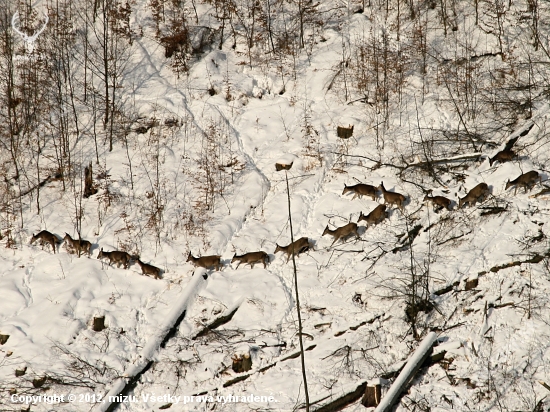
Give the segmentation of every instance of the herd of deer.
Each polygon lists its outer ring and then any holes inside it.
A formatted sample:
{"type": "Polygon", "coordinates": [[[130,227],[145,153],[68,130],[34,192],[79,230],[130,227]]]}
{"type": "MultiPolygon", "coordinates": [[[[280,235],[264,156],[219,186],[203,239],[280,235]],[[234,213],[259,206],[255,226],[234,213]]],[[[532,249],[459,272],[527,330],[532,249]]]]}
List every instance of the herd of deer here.
{"type": "MultiPolygon", "coordinates": [[[[37,234],[32,236],[30,243],[31,244],[38,240],[43,244],[48,244],[52,247],[54,254],[56,251],[56,244],[66,241],[67,250],[73,253],[78,253],[78,257],[84,254],[91,256],[91,249],[92,245],[89,241],[81,239],[73,239],[67,232],[61,242],[57,236],[46,230],[43,230],[37,234]]],[[[149,264],[142,262],[138,256],[133,256],[123,251],[118,251],[104,252],[102,247],[97,258],[100,259],[108,259],[110,264],[116,264],[119,268],[122,264],[127,270],[132,261],[136,262],[141,268],[143,275],[153,276],[155,279],[159,279],[161,274],[161,269],[149,264]]]]}
{"type": "MultiPolygon", "coordinates": [[[[352,235],[359,239],[358,223],[365,221],[368,227],[379,224],[388,216],[387,205],[393,205],[403,211],[407,197],[399,193],[387,191],[382,181],[378,187],[361,183],[351,186],[345,185],[342,195],[349,193],[354,193],[352,200],[357,197],[370,196],[375,202],[379,189],[382,193],[385,203],[379,205],[367,215],[360,213],[357,223],[351,222],[341,227],[331,230],[327,225],[322,235],[330,235],[334,238],[331,245],[352,235]]],[[[314,247],[308,237],[303,237],[284,247],[277,244],[274,253],[281,252],[285,253],[288,261],[293,254],[298,255],[314,247]]],[[[233,256],[231,263],[238,261],[237,269],[241,263],[248,264],[253,268],[256,263],[263,263],[265,269],[270,256],[264,251],[259,251],[233,256]]],[[[484,183],[480,183],[468,192],[466,196],[459,199],[459,209],[467,204],[471,206],[490,193],[488,185],[484,183]]],[[[506,190],[514,185],[517,192],[517,186],[523,186],[527,192],[537,181],[541,181],[540,175],[535,170],[521,175],[514,180],[506,182],[506,190]]],[[[221,256],[217,255],[205,256],[196,259],[190,252],[187,261],[198,267],[220,270],[222,266],[221,256]]],[[[426,195],[423,201],[430,201],[439,207],[451,210],[451,200],[442,196],[430,196],[426,195]]],[[[497,159],[503,163],[504,159],[497,159]]]]}
{"type": "MultiPolygon", "coordinates": [[[[357,223],[351,222],[341,227],[331,230],[327,225],[322,235],[330,235],[334,238],[331,247],[338,241],[353,235],[359,239],[358,223],[365,221],[368,229],[371,225],[377,225],[388,217],[387,206],[395,206],[403,211],[407,197],[399,193],[387,191],[382,181],[378,187],[361,183],[351,186],[345,185],[342,195],[353,193],[352,201],[355,197],[369,196],[375,202],[379,190],[383,193],[384,203],[379,205],[367,215],[360,213],[357,223]]],[[[97,258],[109,260],[109,264],[117,264],[117,268],[123,265],[126,270],[132,261],[138,263],[144,275],[151,275],[156,279],[160,278],[161,269],[141,261],[138,256],[131,256],[127,252],[119,251],[104,252],[102,247],[97,258]]],[[[521,175],[515,179],[506,183],[505,190],[513,186],[515,187],[514,196],[517,192],[517,187],[523,187],[527,193],[538,182],[542,186],[542,179],[537,171],[531,171],[521,175]]],[[[308,237],[303,237],[284,247],[277,244],[274,253],[285,252],[288,261],[292,255],[298,255],[314,247],[308,237]]],[[[485,199],[490,193],[490,189],[486,183],[480,183],[469,191],[465,197],[459,199],[458,208],[461,208],[467,204],[471,207],[481,199],[485,199]]],[[[262,263],[265,269],[270,260],[269,255],[263,251],[259,251],[233,256],[231,263],[238,262],[237,269],[241,263],[248,264],[253,268],[256,263],[262,263]]],[[[189,252],[187,260],[195,266],[219,271],[223,266],[221,256],[217,255],[204,256],[196,258],[189,252]]],[[[81,239],[73,239],[67,233],[63,239],[67,245],[67,250],[71,249],[79,255],[85,253],[91,256],[91,243],[81,239]]],[[[39,240],[43,243],[49,243],[55,254],[55,246],[59,241],[57,236],[44,230],[32,236],[31,244],[39,240]]],[[[430,196],[426,194],[423,200],[431,202],[442,209],[451,210],[452,200],[442,196],[430,196]]],[[[517,155],[509,149],[500,152],[489,160],[491,166],[496,161],[503,162],[511,160],[517,155]]]]}
{"type": "MultiPolygon", "coordinates": [[[[394,205],[402,211],[404,211],[404,204],[406,200],[406,196],[399,193],[387,191],[382,181],[379,187],[377,187],[362,183],[351,186],[345,185],[342,195],[350,192],[354,193],[352,200],[356,197],[369,196],[375,201],[379,190],[381,191],[384,199],[384,204],[379,205],[367,215],[360,213],[357,223],[351,222],[334,230],[329,229],[328,224],[322,235],[329,235],[333,236],[333,242],[331,246],[339,240],[352,235],[359,239],[358,224],[362,221],[366,221],[368,227],[372,225],[376,225],[389,216],[386,210],[387,205],[394,205]]],[[[542,181],[541,177],[537,171],[531,171],[521,175],[512,181],[508,180],[504,190],[508,190],[511,186],[515,187],[514,196],[517,192],[517,187],[523,187],[527,193],[537,182],[542,186],[542,181]]],[[[481,199],[483,199],[490,194],[489,186],[485,183],[480,183],[469,191],[465,197],[459,199],[458,207],[461,208],[467,204],[472,206],[481,199]]],[[[444,196],[430,196],[426,194],[423,200],[432,202],[435,205],[442,209],[451,210],[452,201],[444,196]]],[[[510,160],[517,155],[510,150],[505,150],[500,152],[489,160],[491,166],[496,161],[502,163],[510,160]]],[[[304,238],[301,238],[301,247],[305,247],[304,238]]],[[[275,252],[283,249],[278,246],[275,252]]],[[[300,249],[295,250],[300,254],[300,249]]]]}
{"type": "MultiPolygon", "coordinates": [[[[517,195],[517,187],[523,187],[526,193],[533,188],[537,181],[542,187],[542,178],[537,171],[529,171],[519,176],[512,181],[508,180],[505,186],[505,191],[514,185],[514,195],[517,195]]],[[[465,197],[459,199],[458,207],[461,208],[465,205],[473,206],[478,201],[485,199],[490,193],[490,189],[486,183],[480,183],[470,190],[465,197]]],[[[445,208],[450,211],[452,202],[451,200],[443,196],[430,196],[426,194],[423,200],[431,202],[441,208],[445,208]]],[[[405,196],[394,193],[388,194],[392,196],[389,197],[382,184],[380,189],[383,191],[384,197],[386,203],[396,203],[403,211],[402,204],[405,196]]],[[[490,159],[491,165],[494,160],[498,155],[490,159]]],[[[502,162],[504,159],[497,159],[502,162]]],[[[374,211],[380,207],[379,205],[374,211]]]]}

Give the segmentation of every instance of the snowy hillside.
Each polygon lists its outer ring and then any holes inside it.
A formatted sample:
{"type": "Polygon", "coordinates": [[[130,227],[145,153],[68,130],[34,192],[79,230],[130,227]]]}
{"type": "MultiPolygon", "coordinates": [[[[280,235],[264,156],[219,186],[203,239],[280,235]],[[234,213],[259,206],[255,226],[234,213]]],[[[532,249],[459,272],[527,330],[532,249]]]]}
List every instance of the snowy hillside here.
{"type": "Polygon", "coordinates": [[[549,163],[550,81],[549,4],[536,0],[501,2],[329,1],[169,0],[87,0],[27,3],[5,0],[0,9],[0,178],[0,411],[69,411],[281,411],[306,410],[301,364],[297,304],[292,260],[275,248],[290,244],[289,205],[294,239],[307,237],[312,247],[295,257],[310,410],[374,411],[355,397],[349,406],[330,406],[330,402],[366,383],[383,381],[382,396],[425,336],[436,331],[440,358],[421,369],[398,402],[395,411],[550,411],[550,332],[549,163]],[[265,251],[269,262],[237,265],[233,255],[265,251]],[[91,242],[90,255],[70,252],[65,234],[91,242]],[[220,255],[222,268],[193,266],[190,256],[220,255]],[[357,233],[337,241],[325,231],[358,222],[357,233]],[[377,187],[374,198],[343,189],[361,183],[377,187]],[[56,250],[34,237],[43,229],[57,236],[56,250]],[[383,203],[387,209],[376,224],[361,219],[383,203]],[[160,269],[160,279],[144,274],[137,259],[160,269]],[[19,33],[37,33],[44,26],[31,49],[19,33]],[[426,201],[425,196],[444,196],[449,208],[426,201]],[[466,194],[483,182],[489,190],[484,196],[466,194]],[[538,172],[526,185],[513,180],[530,171],[538,172]],[[391,202],[392,192],[406,196],[403,207],[391,202]],[[119,258],[97,258],[111,251],[122,251],[119,258]],[[292,165],[288,171],[277,170],[276,164],[292,165]]]}

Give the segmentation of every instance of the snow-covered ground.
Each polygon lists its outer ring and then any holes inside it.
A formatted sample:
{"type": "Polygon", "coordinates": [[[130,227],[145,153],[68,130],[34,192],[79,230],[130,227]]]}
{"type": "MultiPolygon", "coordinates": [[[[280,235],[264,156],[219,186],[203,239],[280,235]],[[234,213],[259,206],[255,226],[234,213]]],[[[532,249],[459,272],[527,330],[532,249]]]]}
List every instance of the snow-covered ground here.
{"type": "MultiPolygon", "coordinates": [[[[473,23],[473,4],[455,3],[452,23],[460,27],[444,36],[440,23],[426,24],[432,60],[423,79],[417,66],[410,65],[399,94],[391,92],[386,123],[382,105],[369,105],[350,79],[355,60],[348,49],[390,28],[389,40],[397,50],[396,28],[388,23],[398,12],[393,7],[386,21],[375,4],[356,15],[337,2],[343,13],[330,15],[331,1],[318,6],[328,15],[322,39],[296,57],[296,78],[287,75],[284,86],[276,67],[249,67],[244,49],[232,50],[229,38],[221,51],[212,49],[194,61],[188,76],[174,76],[162,49],[146,35],[134,41],[126,82],[134,84],[135,110],[143,117],[160,121],[145,134],[130,133],[127,146],[117,141],[112,152],[100,146],[100,164],[93,167],[99,193],[83,201],[82,237],[93,243],[91,258],[29,243],[31,236],[44,229],[59,235],[75,234],[75,197],[54,181],[40,189],[40,213],[28,195],[22,228],[11,227],[16,245],[0,249],[0,334],[10,336],[0,349],[0,410],[21,410],[18,396],[75,394],[76,401],[52,405],[40,401],[30,410],[105,410],[131,377],[141,374],[119,411],[151,411],[172,403],[168,411],[217,410],[258,410],[291,411],[304,405],[304,389],[299,357],[287,359],[299,349],[293,264],[274,248],[290,244],[286,179],[288,175],[294,239],[307,236],[315,247],[296,257],[309,395],[316,406],[363,383],[399,370],[429,331],[436,332],[446,360],[425,369],[413,382],[397,410],[550,410],[549,390],[538,382],[550,383],[550,336],[548,242],[546,232],[550,219],[548,195],[532,196],[545,187],[538,184],[530,192],[505,190],[506,181],[536,169],[546,184],[550,155],[547,148],[550,108],[543,93],[534,99],[531,116],[518,115],[515,123],[496,131],[498,112],[471,98],[479,125],[462,110],[457,115],[452,86],[441,80],[463,54],[482,56],[470,75],[488,79],[487,68],[506,66],[498,52],[498,38],[473,23]],[[326,226],[337,228],[373,210],[383,199],[342,194],[345,185],[364,183],[376,186],[383,182],[386,189],[407,195],[404,211],[388,206],[389,217],[370,229],[359,223],[359,240],[352,237],[331,246],[331,236],[321,236],[326,226]],[[96,259],[99,249],[127,251],[164,270],[160,281],[142,274],[137,263],[121,269],[96,259]],[[492,194],[473,207],[458,208],[459,199],[481,181],[488,184],[492,194]],[[196,269],[186,260],[190,252],[195,256],[220,254],[224,265],[221,271],[196,269]],[[263,250],[270,255],[268,267],[230,264],[233,255],[263,250]],[[405,312],[413,292],[432,304],[418,313],[414,329],[405,312]],[[518,158],[506,163],[487,161],[517,136],[518,158]],[[452,209],[436,211],[422,200],[429,189],[452,200],[452,209]],[[252,370],[240,374],[232,371],[232,358],[246,355],[252,359],[252,370]],[[203,327],[238,308],[229,322],[197,338],[203,327]],[[473,135],[494,131],[472,144],[464,136],[464,115],[473,135]],[[354,125],[352,139],[337,138],[336,127],[354,125]],[[105,316],[106,330],[92,331],[93,317],[105,316]],[[275,163],[294,163],[288,172],[276,171],[275,163]],[[501,268],[496,267],[531,260],[536,253],[545,259],[501,268]],[[44,386],[35,389],[32,379],[47,377],[44,386]],[[178,127],[163,126],[167,118],[178,118],[178,127]],[[205,189],[216,179],[215,197],[205,189]],[[467,291],[465,282],[476,279],[478,284],[467,291]],[[234,377],[247,375],[242,381],[226,386],[234,377]],[[15,371],[26,368],[25,375],[16,378],[15,371]],[[342,70],[343,54],[351,60],[342,70]],[[251,402],[249,395],[265,397],[251,402]],[[447,293],[434,293],[452,285],[447,293]]],[[[503,24],[510,59],[526,59],[525,29],[517,25],[526,5],[512,2],[503,24]]],[[[93,154],[93,140],[81,139],[78,157],[93,154]]],[[[205,19],[213,9],[201,3],[197,12],[205,19]]],[[[547,91],[543,69],[533,77],[547,91]]],[[[402,19],[402,33],[411,32],[412,20],[402,19]]],[[[358,401],[345,410],[365,410],[358,401]]],[[[436,22],[437,9],[424,12],[436,22]]],[[[138,15],[147,15],[144,4],[138,4],[138,15]]],[[[480,4],[482,17],[492,5],[480,4]]],[[[550,16],[541,3],[540,16],[550,16]]]]}

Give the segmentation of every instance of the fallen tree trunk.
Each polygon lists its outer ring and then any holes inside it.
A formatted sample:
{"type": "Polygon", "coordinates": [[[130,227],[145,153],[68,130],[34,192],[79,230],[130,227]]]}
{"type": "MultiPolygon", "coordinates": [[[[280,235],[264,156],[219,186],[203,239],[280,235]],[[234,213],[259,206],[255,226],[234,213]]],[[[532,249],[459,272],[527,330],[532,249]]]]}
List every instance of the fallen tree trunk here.
{"type": "Polygon", "coordinates": [[[484,154],[480,153],[475,153],[463,155],[459,155],[454,157],[417,162],[418,163],[409,163],[403,162],[406,164],[404,166],[398,165],[391,163],[385,163],[379,160],[374,159],[374,158],[362,155],[351,155],[343,153],[333,152],[329,153],[351,157],[360,158],[364,158],[376,164],[372,169],[374,170],[384,166],[387,167],[392,167],[398,169],[402,173],[406,170],[412,168],[418,168],[429,167],[432,165],[444,164],[461,161],[468,160],[478,160],[484,154]]]}
{"type": "Polygon", "coordinates": [[[436,340],[436,332],[430,332],[424,339],[419,346],[416,351],[407,363],[376,409],[375,412],[389,412],[394,404],[400,399],[400,395],[420,368],[428,356],[431,355],[432,348],[436,340]]]}
{"type": "MultiPolygon", "coordinates": [[[[141,378],[155,363],[153,359],[159,349],[164,348],[169,340],[176,336],[180,323],[184,320],[188,306],[204,282],[204,276],[198,276],[190,281],[186,289],[175,304],[173,309],[168,315],[158,335],[151,339],[141,351],[139,360],[128,365],[122,375],[111,384],[111,389],[103,396],[104,401],[97,406],[97,412],[114,412],[123,402],[124,396],[133,391],[140,382],[141,378]]],[[[200,268],[198,273],[206,273],[205,269],[200,268]]]]}
{"type": "Polygon", "coordinates": [[[314,412],[334,412],[339,411],[360,399],[364,394],[367,386],[367,382],[363,382],[355,388],[356,389],[337,398],[314,410],[314,412]]]}
{"type": "Polygon", "coordinates": [[[48,183],[54,181],[59,180],[63,178],[63,174],[60,172],[57,173],[49,176],[45,179],[34,186],[30,188],[27,189],[19,194],[19,198],[25,196],[33,191],[33,190],[42,188],[43,187],[48,183]]]}
{"type": "Polygon", "coordinates": [[[211,332],[213,330],[229,322],[239,308],[239,307],[234,308],[229,314],[222,316],[214,320],[213,322],[206,326],[194,336],[190,339],[195,340],[200,337],[204,336],[211,332]]]}
{"type": "MultiPolygon", "coordinates": [[[[298,358],[302,352],[298,351],[283,358],[273,362],[257,370],[254,370],[249,373],[237,376],[223,383],[223,387],[225,388],[247,379],[255,373],[258,372],[262,373],[278,364],[277,363],[292,359],[298,358]]],[[[216,388],[212,388],[201,392],[193,394],[193,396],[200,396],[208,393],[212,391],[216,390],[216,388]]],[[[306,348],[305,351],[309,351],[314,349],[317,345],[313,344],[306,348]]]]}

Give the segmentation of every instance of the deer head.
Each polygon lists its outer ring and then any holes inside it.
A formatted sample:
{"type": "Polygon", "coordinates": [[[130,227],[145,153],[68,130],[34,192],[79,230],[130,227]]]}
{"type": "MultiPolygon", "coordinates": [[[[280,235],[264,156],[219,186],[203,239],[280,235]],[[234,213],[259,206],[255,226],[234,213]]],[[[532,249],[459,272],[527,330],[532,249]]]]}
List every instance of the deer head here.
{"type": "Polygon", "coordinates": [[[25,43],[26,54],[31,54],[34,50],[34,43],[39,35],[43,32],[49,20],[49,19],[46,13],[44,13],[45,20],[43,26],[39,29],[31,36],[27,35],[27,34],[20,31],[17,26],[19,26],[19,12],[17,12],[13,15],[12,22],[12,27],[15,32],[20,35],[25,43]]]}

